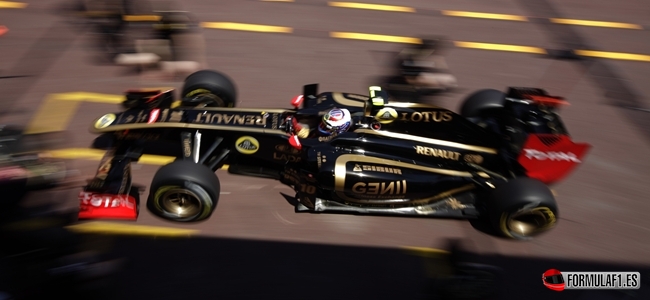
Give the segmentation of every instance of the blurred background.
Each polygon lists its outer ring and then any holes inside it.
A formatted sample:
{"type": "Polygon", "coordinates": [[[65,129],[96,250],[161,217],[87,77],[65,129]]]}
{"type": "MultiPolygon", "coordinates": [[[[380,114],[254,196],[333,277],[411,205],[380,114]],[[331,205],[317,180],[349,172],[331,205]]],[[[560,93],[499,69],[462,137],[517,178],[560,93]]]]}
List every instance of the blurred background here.
{"type": "MultiPolygon", "coordinates": [[[[3,212],[0,291],[11,291],[17,299],[39,299],[53,290],[70,297],[83,287],[80,299],[98,296],[118,299],[212,299],[217,298],[258,299],[450,299],[534,299],[541,298],[592,299],[650,299],[650,220],[647,216],[650,175],[650,100],[650,45],[649,0],[610,1],[506,0],[475,1],[368,0],[361,3],[312,0],[186,0],[182,1],[106,0],[98,1],[46,0],[0,1],[0,6],[0,143],[3,212]],[[87,131],[92,121],[106,112],[119,110],[123,91],[130,88],[180,88],[186,75],[207,67],[231,75],[238,87],[240,107],[289,107],[290,99],[300,93],[304,84],[319,83],[321,90],[366,93],[368,85],[384,85],[397,100],[427,102],[455,110],[466,95],[483,88],[505,89],[510,86],[540,87],[571,102],[561,114],[574,140],[594,145],[585,161],[568,179],[553,187],[561,210],[558,228],[530,242],[507,241],[479,232],[467,221],[296,214],[280,194],[291,190],[271,180],[238,177],[218,170],[222,186],[220,204],[210,220],[197,224],[167,223],[143,210],[137,222],[76,222],[78,189],[94,174],[103,152],[88,149],[94,136],[87,131]],[[551,267],[566,271],[642,271],[643,287],[635,291],[551,291],[541,285],[541,274],[551,267]]],[[[161,162],[154,159],[134,165],[135,182],[147,186],[161,162]]]]}

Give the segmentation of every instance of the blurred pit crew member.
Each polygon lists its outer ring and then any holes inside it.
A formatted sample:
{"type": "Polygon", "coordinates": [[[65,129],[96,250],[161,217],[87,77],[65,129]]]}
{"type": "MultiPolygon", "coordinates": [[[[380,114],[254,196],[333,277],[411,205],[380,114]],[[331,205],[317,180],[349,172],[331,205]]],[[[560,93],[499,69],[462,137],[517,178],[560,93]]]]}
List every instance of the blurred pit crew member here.
{"type": "Polygon", "coordinates": [[[400,52],[399,56],[397,69],[401,72],[407,82],[412,85],[434,89],[444,89],[457,86],[456,78],[451,74],[443,54],[444,48],[444,41],[440,38],[423,39],[421,43],[405,49],[400,52]]]}

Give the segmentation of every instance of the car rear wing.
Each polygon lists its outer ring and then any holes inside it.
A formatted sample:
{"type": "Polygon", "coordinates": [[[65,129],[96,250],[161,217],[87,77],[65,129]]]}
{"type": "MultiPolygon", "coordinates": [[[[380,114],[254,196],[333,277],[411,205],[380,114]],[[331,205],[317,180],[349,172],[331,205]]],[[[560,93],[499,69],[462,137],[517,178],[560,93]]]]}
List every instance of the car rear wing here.
{"type": "Polygon", "coordinates": [[[509,101],[520,102],[526,102],[532,104],[543,105],[551,107],[556,107],[562,105],[569,105],[569,102],[562,97],[550,95],[546,90],[538,88],[518,87],[510,87],[507,92],[505,99],[509,101]]]}

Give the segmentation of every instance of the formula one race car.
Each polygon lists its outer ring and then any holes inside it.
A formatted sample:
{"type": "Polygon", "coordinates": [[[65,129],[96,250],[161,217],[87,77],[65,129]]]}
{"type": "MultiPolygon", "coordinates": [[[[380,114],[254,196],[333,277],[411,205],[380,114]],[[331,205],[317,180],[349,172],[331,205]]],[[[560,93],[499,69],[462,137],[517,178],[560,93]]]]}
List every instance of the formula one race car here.
{"type": "Polygon", "coordinates": [[[146,206],[155,215],[168,220],[183,222],[207,220],[216,207],[221,186],[214,172],[228,164],[228,173],[275,179],[295,189],[294,203],[296,212],[463,218],[485,217],[500,234],[513,239],[528,239],[555,226],[558,209],[549,185],[565,177],[581,160],[590,146],[573,143],[555,109],[567,101],[548,95],[543,89],[511,88],[505,93],[495,90],[480,90],[466,99],[459,114],[443,108],[422,104],[390,102],[387,94],[378,87],[371,87],[369,95],[334,92],[318,92],[317,84],[305,85],[302,94],[292,100],[293,109],[236,108],[236,86],[227,76],[215,71],[203,70],[188,76],[181,91],[180,101],[174,101],[173,90],[163,91],[132,90],[126,92],[125,111],[103,115],[91,126],[91,132],[101,134],[94,145],[109,150],[96,175],[82,191],[80,218],[113,218],[136,219],[139,211],[138,193],[132,186],[130,163],[137,161],[144,153],[171,155],[178,158],[157,171],[151,184],[146,206]],[[349,109],[354,121],[353,128],[339,135],[299,138],[294,127],[303,123],[315,129],[324,112],[334,107],[349,109]]]}

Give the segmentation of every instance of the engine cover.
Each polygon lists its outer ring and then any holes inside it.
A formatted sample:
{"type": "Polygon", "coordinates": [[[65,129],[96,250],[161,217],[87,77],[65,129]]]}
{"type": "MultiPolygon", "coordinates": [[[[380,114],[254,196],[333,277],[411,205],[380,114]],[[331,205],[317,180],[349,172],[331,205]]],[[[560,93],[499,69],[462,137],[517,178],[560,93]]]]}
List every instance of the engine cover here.
{"type": "Polygon", "coordinates": [[[369,156],[353,154],[342,154],[331,160],[321,161],[319,183],[332,182],[331,190],[336,198],[346,202],[369,205],[422,205],[448,198],[455,194],[470,190],[475,188],[470,179],[472,175],[468,172],[430,167],[369,156]]]}

